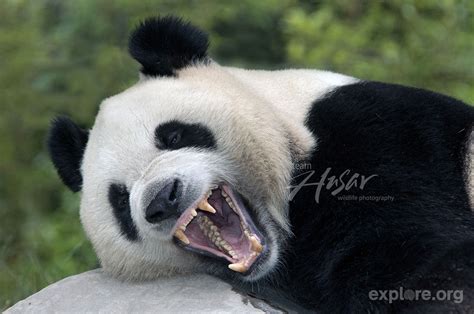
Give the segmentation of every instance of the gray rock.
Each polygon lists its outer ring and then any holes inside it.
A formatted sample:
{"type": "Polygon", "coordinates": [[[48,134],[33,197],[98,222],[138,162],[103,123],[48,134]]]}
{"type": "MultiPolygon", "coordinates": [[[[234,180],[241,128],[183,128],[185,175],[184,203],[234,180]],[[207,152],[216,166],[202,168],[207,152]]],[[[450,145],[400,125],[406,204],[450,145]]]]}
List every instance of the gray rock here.
{"type": "Polygon", "coordinates": [[[169,278],[163,278],[153,282],[131,283],[122,282],[112,278],[99,269],[66,278],[47,287],[35,294],[19,302],[7,310],[6,314],[21,313],[174,313],[262,313],[266,312],[279,313],[282,312],[260,300],[255,299],[235,291],[229,284],[210,276],[204,275],[180,276],[169,278]]]}

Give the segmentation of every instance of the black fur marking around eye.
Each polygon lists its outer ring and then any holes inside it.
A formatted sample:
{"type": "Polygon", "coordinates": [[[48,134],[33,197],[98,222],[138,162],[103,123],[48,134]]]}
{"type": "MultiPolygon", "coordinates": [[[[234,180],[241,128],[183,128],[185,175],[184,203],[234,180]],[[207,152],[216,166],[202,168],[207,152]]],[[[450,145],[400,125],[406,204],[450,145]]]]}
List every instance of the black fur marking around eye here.
{"type": "Polygon", "coordinates": [[[120,227],[122,233],[128,240],[132,241],[136,241],[139,239],[137,230],[134,222],[131,216],[130,206],[129,199],[130,196],[125,185],[119,184],[112,184],[109,188],[109,194],[108,192],[109,201],[113,209],[113,213],[120,227]]]}
{"type": "Polygon", "coordinates": [[[212,149],[216,147],[215,139],[211,131],[205,126],[201,124],[188,124],[177,121],[171,121],[166,123],[165,123],[158,126],[155,131],[155,141],[157,148],[173,150],[188,147],[194,147],[212,149]]]}
{"type": "Polygon", "coordinates": [[[47,147],[53,163],[61,179],[73,192],[77,192],[81,190],[83,180],[80,168],[81,166],[84,150],[88,141],[89,134],[87,130],[81,128],[77,125],[69,118],[64,116],[56,117],[52,122],[47,141],[47,147]]]}
{"type": "Polygon", "coordinates": [[[129,42],[129,51],[132,57],[138,61],[142,66],[141,72],[146,75],[153,76],[174,76],[178,70],[196,62],[206,62],[207,58],[207,49],[209,45],[207,34],[190,24],[177,17],[169,16],[161,18],[150,18],[141,23],[131,35],[129,42]]]}

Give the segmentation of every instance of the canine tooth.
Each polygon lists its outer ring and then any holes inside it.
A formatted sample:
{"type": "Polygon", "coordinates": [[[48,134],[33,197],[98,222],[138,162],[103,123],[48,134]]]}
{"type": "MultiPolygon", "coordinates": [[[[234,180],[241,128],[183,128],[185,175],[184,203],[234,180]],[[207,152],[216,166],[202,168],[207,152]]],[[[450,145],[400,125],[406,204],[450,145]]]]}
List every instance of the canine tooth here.
{"type": "Polygon", "coordinates": [[[230,264],[229,263],[228,268],[234,271],[242,273],[246,271],[247,269],[247,267],[245,267],[244,262],[239,262],[237,263],[230,264]]]}
{"type": "Polygon", "coordinates": [[[251,243],[251,248],[254,252],[261,253],[263,249],[263,247],[255,236],[253,236],[253,235],[249,237],[249,239],[251,243]]]}
{"type": "Polygon", "coordinates": [[[176,230],[176,231],[174,235],[182,242],[186,244],[189,244],[190,242],[186,235],[184,233],[181,229],[180,229],[176,230]]]}
{"type": "Polygon", "coordinates": [[[216,213],[216,210],[206,201],[208,200],[203,200],[198,204],[198,208],[204,211],[206,211],[212,213],[216,213]]]}
{"type": "Polygon", "coordinates": [[[197,212],[194,208],[193,210],[192,208],[191,213],[193,217],[197,216],[197,212]]]}

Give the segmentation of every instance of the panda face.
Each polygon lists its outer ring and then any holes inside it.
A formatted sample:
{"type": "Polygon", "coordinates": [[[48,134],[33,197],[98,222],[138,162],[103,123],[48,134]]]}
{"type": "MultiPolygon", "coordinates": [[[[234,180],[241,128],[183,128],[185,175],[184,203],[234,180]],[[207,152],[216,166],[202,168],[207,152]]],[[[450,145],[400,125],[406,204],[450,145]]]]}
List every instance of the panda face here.
{"type": "Polygon", "coordinates": [[[175,271],[200,271],[213,262],[217,271],[235,271],[249,279],[261,277],[274,266],[277,260],[279,239],[287,228],[287,188],[291,167],[291,153],[285,132],[265,101],[245,89],[223,68],[215,64],[181,71],[179,79],[164,77],[144,80],[120,94],[107,99],[103,102],[90,133],[82,164],[82,187],[81,220],[105,269],[118,276],[148,278],[175,271]]]}
{"type": "MultiPolygon", "coordinates": [[[[294,133],[268,100],[237,78],[232,69],[222,67],[208,59],[200,49],[207,48],[207,37],[191,26],[173,18],[147,20],[132,36],[130,52],[142,65],[142,79],[130,89],[103,101],[93,127],[88,133],[64,117],[55,121],[50,134],[49,147],[53,161],[63,181],[74,191],[82,189],[81,220],[104,269],[117,277],[128,279],[147,279],[178,272],[208,272],[218,274],[234,274],[245,280],[256,280],[276,268],[280,247],[290,232],[287,215],[289,187],[293,159],[301,147],[295,148],[295,136],[290,140],[289,135],[294,133]],[[180,43],[162,43],[170,38],[180,43]]],[[[307,140],[306,150],[314,143],[307,140]]]]}

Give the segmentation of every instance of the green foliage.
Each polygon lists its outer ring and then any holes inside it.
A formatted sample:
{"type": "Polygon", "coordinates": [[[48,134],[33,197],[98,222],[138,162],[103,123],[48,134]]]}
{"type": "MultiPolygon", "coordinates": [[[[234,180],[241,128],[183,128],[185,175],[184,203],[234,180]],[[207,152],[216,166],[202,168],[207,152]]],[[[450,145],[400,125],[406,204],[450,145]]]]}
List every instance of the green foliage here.
{"type": "Polygon", "coordinates": [[[472,102],[474,95],[472,84],[474,77],[474,48],[473,15],[474,3],[470,1],[440,1],[418,0],[374,1],[360,1],[339,0],[323,2],[310,11],[300,8],[291,9],[285,17],[286,26],[284,31],[288,39],[287,43],[288,61],[298,66],[317,67],[350,74],[360,78],[392,82],[427,88],[472,102]]]}
{"type": "Polygon", "coordinates": [[[358,1],[343,0],[323,1],[271,0],[213,1],[129,0],[107,1],[6,0],[0,2],[0,166],[0,309],[5,307],[63,277],[95,267],[98,263],[80,226],[78,210],[78,197],[65,189],[57,177],[44,149],[44,141],[50,119],[59,113],[71,115],[80,124],[91,126],[101,100],[126,88],[136,81],[138,67],[127,54],[126,48],[129,31],[142,18],[152,15],[173,13],[186,17],[211,33],[211,55],[221,63],[239,66],[268,68],[307,67],[332,70],[367,79],[403,83],[436,90],[472,103],[474,99],[472,84],[474,76],[474,37],[473,20],[474,1],[435,0],[358,1]]]}

